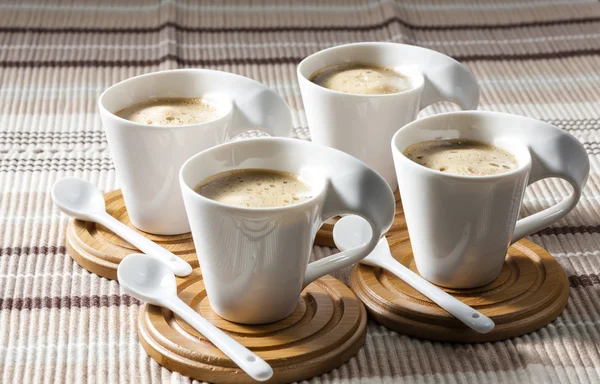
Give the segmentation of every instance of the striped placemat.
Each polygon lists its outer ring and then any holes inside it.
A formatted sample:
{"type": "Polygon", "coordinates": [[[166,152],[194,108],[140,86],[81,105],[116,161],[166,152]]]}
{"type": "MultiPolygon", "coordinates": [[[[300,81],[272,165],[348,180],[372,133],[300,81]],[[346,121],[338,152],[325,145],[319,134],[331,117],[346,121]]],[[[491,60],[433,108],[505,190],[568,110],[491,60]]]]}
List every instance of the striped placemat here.
{"type": "MultiPolygon", "coordinates": [[[[118,284],[84,271],[66,255],[64,233],[68,219],[52,206],[49,193],[52,182],[67,175],[84,177],[106,191],[119,187],[96,107],[97,96],[109,85],[134,75],[170,68],[201,67],[224,70],[247,76],[269,85],[286,99],[293,111],[295,135],[308,140],[308,131],[295,73],[296,64],[307,55],[332,45],[360,41],[391,41],[414,44],[444,52],[466,63],[478,78],[482,88],[481,108],[520,114],[548,121],[571,133],[584,143],[591,160],[591,175],[579,206],[567,218],[533,236],[532,240],[548,249],[568,273],[572,293],[565,312],[551,325],[535,333],[503,342],[469,345],[425,342],[396,333],[370,322],[365,347],[348,363],[311,383],[480,382],[535,383],[600,382],[600,3],[591,0],[401,1],[346,0],[290,2],[246,0],[238,3],[217,1],[193,2],[51,0],[0,2],[0,383],[44,382],[189,382],[188,378],[164,369],[146,355],[137,339],[135,328],[140,303],[120,291],[118,284]]],[[[528,214],[558,201],[569,193],[564,183],[545,179],[526,192],[523,211],[528,214]]],[[[442,103],[426,110],[421,116],[456,108],[442,103]]],[[[322,258],[335,250],[315,247],[314,258],[322,258]]],[[[336,276],[348,282],[347,269],[336,276]]]]}

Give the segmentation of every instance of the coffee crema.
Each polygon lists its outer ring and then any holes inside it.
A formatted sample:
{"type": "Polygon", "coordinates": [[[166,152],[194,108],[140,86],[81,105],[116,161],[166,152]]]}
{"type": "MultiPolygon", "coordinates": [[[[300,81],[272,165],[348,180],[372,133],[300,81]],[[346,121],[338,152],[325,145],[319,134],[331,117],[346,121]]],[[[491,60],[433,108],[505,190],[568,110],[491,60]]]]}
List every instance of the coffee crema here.
{"type": "Polygon", "coordinates": [[[142,124],[162,126],[177,126],[204,123],[215,119],[219,117],[215,106],[201,98],[157,98],[144,100],[134,103],[116,112],[115,115],[130,121],[142,124]]]}
{"type": "Polygon", "coordinates": [[[346,93],[371,95],[380,94],[390,94],[402,92],[413,88],[411,79],[407,76],[391,68],[368,64],[354,63],[347,63],[326,67],[317,71],[310,76],[309,80],[316,84],[329,89],[346,93]]]}
{"type": "Polygon", "coordinates": [[[518,163],[514,155],[503,149],[480,141],[461,139],[447,139],[426,141],[410,145],[403,153],[409,159],[425,167],[447,173],[460,175],[481,176],[499,174],[510,171],[516,168],[518,163]]]}
{"type": "Polygon", "coordinates": [[[201,195],[215,201],[235,206],[255,208],[282,207],[296,204],[310,199],[314,196],[311,186],[297,175],[286,172],[264,169],[237,169],[216,174],[203,181],[193,189],[201,195]]]}

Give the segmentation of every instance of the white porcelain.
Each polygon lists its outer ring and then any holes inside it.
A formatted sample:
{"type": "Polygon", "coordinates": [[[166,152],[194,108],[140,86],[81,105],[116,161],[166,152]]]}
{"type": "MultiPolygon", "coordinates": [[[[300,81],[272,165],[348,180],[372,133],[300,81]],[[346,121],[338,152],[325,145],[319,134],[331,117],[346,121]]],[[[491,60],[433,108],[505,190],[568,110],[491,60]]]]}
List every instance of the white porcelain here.
{"type": "Polygon", "coordinates": [[[157,234],[170,235],[189,232],[189,223],[186,217],[178,181],[178,173],[181,166],[189,157],[201,151],[222,143],[247,130],[260,129],[274,136],[290,136],[292,131],[291,113],[285,101],[269,88],[253,80],[230,73],[201,69],[183,69],[157,72],[131,78],[109,87],[99,98],[100,113],[130,219],[133,225],[144,231],[157,234]],[[216,105],[221,118],[201,124],[170,127],[139,124],[118,117],[113,114],[126,106],[145,99],[163,97],[202,97],[216,105]]]}
{"type": "Polygon", "coordinates": [[[208,297],[214,311],[220,316],[230,321],[252,324],[273,322],[284,318],[292,313],[297,305],[302,289],[317,278],[355,263],[373,250],[382,234],[390,228],[394,217],[395,203],[392,191],[383,178],[360,161],[340,151],[298,139],[264,138],[231,142],[205,151],[194,156],[183,165],[180,175],[181,186],[208,297]],[[299,175],[313,185],[314,198],[298,204],[275,208],[243,208],[219,203],[199,195],[192,189],[206,178],[218,173],[241,168],[262,168],[289,172],[299,175]],[[364,246],[334,255],[308,264],[316,232],[324,221],[334,216],[347,213],[360,215],[369,222],[375,235],[364,246]]]}
{"type": "Polygon", "coordinates": [[[178,297],[175,277],[165,265],[143,254],[131,254],[124,258],[118,266],[117,274],[119,283],[124,291],[142,301],[169,309],[198,331],[218,348],[254,380],[265,381],[272,377],[273,371],[269,364],[208,321],[187,305],[178,297]]]}
{"type": "Polygon", "coordinates": [[[149,256],[164,263],[178,276],[188,276],[192,271],[191,265],[184,260],[155,243],[119,221],[106,212],[105,202],[102,193],[92,184],[82,179],[73,177],[67,177],[57,181],[53,186],[51,194],[54,204],[64,213],[76,219],[99,223],[149,256]]]}
{"type": "Polygon", "coordinates": [[[471,111],[447,113],[418,120],[403,127],[392,139],[392,148],[401,197],[417,268],[421,276],[438,285],[455,288],[469,288],[484,285],[494,280],[499,274],[509,245],[557,221],[574,208],[578,201],[589,173],[589,161],[583,146],[572,136],[547,123],[529,118],[497,112],[471,111]],[[506,173],[486,176],[463,176],[444,173],[421,166],[406,158],[402,153],[409,145],[427,140],[456,138],[473,139],[496,145],[513,153],[518,161],[518,167],[506,173]],[[523,195],[527,185],[547,177],[558,177],[570,183],[574,190],[569,197],[549,208],[517,221],[523,195]]]}
{"type": "MultiPolygon", "coordinates": [[[[396,276],[427,297],[469,327],[479,333],[487,333],[494,329],[495,324],[491,319],[462,302],[426,280],[403,265],[392,256],[387,239],[383,236],[373,251],[359,263],[385,269],[396,276]]],[[[372,236],[370,227],[366,221],[360,217],[352,215],[341,218],[334,227],[333,236],[336,246],[342,251],[351,248],[356,247],[366,242],[372,236]]]]}
{"type": "Polygon", "coordinates": [[[453,59],[436,51],[409,45],[377,42],[342,45],[323,50],[306,58],[299,64],[297,71],[302,97],[312,141],[324,145],[339,149],[360,159],[383,176],[395,191],[397,184],[389,143],[394,133],[404,125],[414,120],[421,109],[440,101],[451,101],[457,104],[463,109],[476,109],[479,97],[479,88],[476,80],[466,67],[453,59]],[[375,64],[392,68],[410,76],[414,87],[406,92],[384,95],[364,95],[343,93],[325,88],[309,81],[310,76],[316,71],[328,66],[349,62],[357,62],[375,64]]]}

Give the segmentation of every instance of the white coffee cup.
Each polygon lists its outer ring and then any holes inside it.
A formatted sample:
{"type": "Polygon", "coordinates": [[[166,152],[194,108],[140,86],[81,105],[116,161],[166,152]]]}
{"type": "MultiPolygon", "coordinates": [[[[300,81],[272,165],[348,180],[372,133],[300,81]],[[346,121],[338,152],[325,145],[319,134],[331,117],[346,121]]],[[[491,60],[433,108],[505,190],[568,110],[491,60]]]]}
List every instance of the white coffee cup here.
{"type": "Polygon", "coordinates": [[[382,175],[394,190],[397,186],[392,157],[389,144],[393,134],[406,124],[414,120],[421,109],[440,101],[451,101],[457,104],[463,109],[476,109],[479,97],[479,88],[476,80],[466,67],[453,59],[438,52],[414,46],[392,43],[357,43],[338,46],[320,51],[306,58],[299,64],[297,71],[302,97],[312,141],[338,149],[357,157],[382,175]],[[354,62],[383,66],[395,69],[410,77],[413,87],[406,91],[394,94],[374,95],[351,94],[331,90],[311,82],[309,79],[313,73],[328,66],[354,62]]]}
{"type": "Polygon", "coordinates": [[[138,228],[147,232],[165,235],[181,234],[190,231],[178,182],[178,173],[181,166],[189,157],[203,150],[225,142],[245,131],[259,129],[275,136],[291,136],[292,130],[291,113],[285,101],[274,92],[256,81],[234,74],[218,71],[199,69],[184,69],[157,72],[131,78],[111,86],[99,98],[99,109],[130,220],[138,228]],[[114,113],[135,102],[147,99],[168,97],[187,98],[202,97],[216,106],[219,118],[204,123],[179,126],[158,126],[135,123],[118,117],[114,113]]]}
{"type": "Polygon", "coordinates": [[[182,166],[180,176],[181,188],[208,297],[212,308],[220,316],[230,321],[252,324],[273,322],[285,318],[295,310],[302,289],[317,278],[355,263],[370,253],[377,244],[379,239],[390,227],[394,218],[395,202],[391,189],[382,177],[357,159],[340,151],[297,139],[263,138],[232,142],[209,149],[194,156],[182,166]],[[195,186],[214,174],[242,168],[261,168],[289,172],[299,175],[313,186],[313,196],[310,200],[289,206],[273,208],[247,208],[224,204],[207,198],[194,191],[195,186]],[[328,218],[345,213],[360,215],[370,223],[374,236],[368,243],[358,248],[339,253],[311,263],[309,259],[315,236],[322,223],[328,218]]]}
{"type": "Polygon", "coordinates": [[[417,269],[422,276],[433,283],[450,288],[470,288],[488,284],[498,277],[509,245],[559,220],[576,206],[588,176],[590,167],[585,149],[574,137],[545,122],[510,114],[480,111],[446,113],[418,120],[407,125],[395,134],[392,140],[392,148],[401,197],[417,269]],[[411,144],[431,140],[456,138],[477,140],[505,149],[516,156],[518,164],[515,169],[501,174],[481,176],[456,175],[427,168],[408,159],[402,152],[411,144]],[[550,177],[561,178],[570,183],[574,190],[569,197],[554,206],[517,221],[522,199],[526,186],[539,180],[550,177]]]}

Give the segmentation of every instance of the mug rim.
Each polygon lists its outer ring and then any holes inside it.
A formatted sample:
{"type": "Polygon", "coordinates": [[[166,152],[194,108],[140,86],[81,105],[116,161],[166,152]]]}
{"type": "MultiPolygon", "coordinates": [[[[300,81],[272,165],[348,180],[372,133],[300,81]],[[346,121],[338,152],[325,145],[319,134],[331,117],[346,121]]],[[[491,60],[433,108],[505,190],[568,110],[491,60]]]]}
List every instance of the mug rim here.
{"type": "MultiPolygon", "coordinates": [[[[438,119],[444,120],[456,116],[466,116],[470,115],[481,116],[495,116],[498,118],[513,118],[530,120],[538,123],[538,120],[518,115],[492,111],[484,111],[476,110],[474,111],[456,111],[441,113],[430,116],[413,121],[404,126],[397,131],[392,138],[391,145],[393,153],[399,155],[394,157],[413,167],[417,167],[421,170],[433,176],[438,177],[462,181],[477,182],[487,182],[515,176],[530,169],[532,163],[531,154],[527,146],[519,141],[515,138],[507,137],[505,139],[518,147],[517,150],[509,150],[505,149],[516,157],[524,157],[524,161],[519,161],[517,167],[506,172],[489,175],[465,175],[441,172],[421,165],[411,160],[400,150],[398,145],[399,137],[407,130],[413,129],[426,121],[438,119]],[[524,156],[520,156],[518,152],[522,152],[524,156]]],[[[492,145],[496,145],[486,140],[477,140],[492,145]]],[[[427,140],[420,140],[408,145],[410,145],[427,140]]],[[[401,180],[398,180],[399,185],[401,180]]]]}
{"type": "MultiPolygon", "coordinates": [[[[191,163],[197,161],[198,158],[209,155],[213,152],[244,143],[248,142],[248,146],[253,142],[261,141],[282,142],[290,142],[294,145],[313,145],[322,147],[326,150],[340,151],[299,139],[275,137],[259,137],[257,138],[245,139],[236,141],[232,141],[209,148],[194,155],[184,162],[179,171],[179,182],[182,189],[185,189],[203,202],[216,205],[225,209],[250,213],[275,213],[301,209],[307,206],[313,205],[316,200],[320,199],[327,189],[326,182],[319,186],[317,191],[310,199],[294,204],[277,207],[246,207],[223,203],[208,198],[198,193],[194,189],[184,178],[184,169],[191,166],[191,163]]],[[[210,177],[220,172],[212,173],[210,177]]],[[[272,168],[264,168],[262,169],[273,170],[272,168]]]]}
{"type": "MultiPolygon", "coordinates": [[[[316,52],[304,58],[297,66],[297,75],[300,79],[325,92],[345,96],[359,98],[380,98],[409,95],[414,92],[419,92],[423,90],[425,82],[425,78],[420,68],[411,73],[402,72],[411,79],[412,87],[404,91],[387,94],[363,94],[342,92],[324,87],[313,82],[303,72],[302,67],[307,65],[307,62],[323,55],[330,55],[333,51],[348,49],[352,47],[363,46],[398,47],[410,46],[412,48],[421,48],[405,44],[389,42],[362,42],[358,43],[352,43],[333,46],[316,52]]],[[[382,66],[379,64],[366,61],[360,63],[376,65],[382,66]]]]}
{"type": "MultiPolygon", "coordinates": [[[[224,111],[219,117],[205,122],[199,123],[179,125],[152,125],[144,124],[125,119],[108,110],[105,105],[105,100],[110,92],[114,91],[115,87],[125,87],[136,81],[144,78],[155,77],[161,75],[167,75],[175,73],[205,73],[216,72],[239,77],[243,76],[223,71],[197,68],[185,68],[183,69],[175,69],[156,71],[129,77],[111,85],[102,92],[97,101],[100,112],[106,116],[122,124],[130,124],[137,127],[161,130],[167,129],[172,130],[174,129],[199,128],[228,119],[231,115],[234,108],[231,100],[218,100],[216,103],[209,99],[208,101],[219,108],[225,106],[224,111]]],[[[224,98],[224,95],[217,94],[217,98],[224,98]]],[[[124,108],[132,104],[129,104],[121,108],[124,108]]]]}

